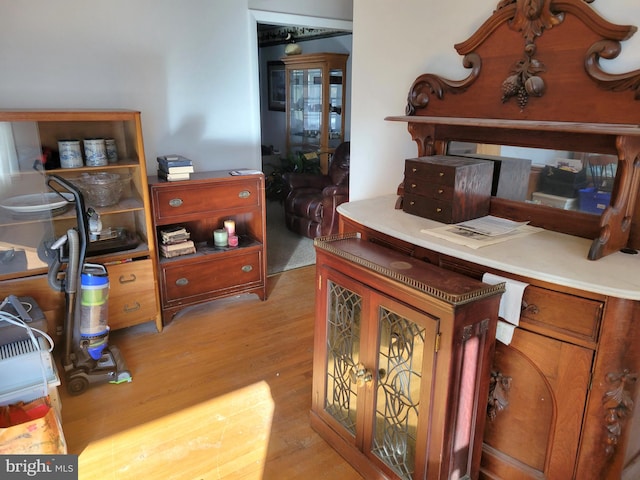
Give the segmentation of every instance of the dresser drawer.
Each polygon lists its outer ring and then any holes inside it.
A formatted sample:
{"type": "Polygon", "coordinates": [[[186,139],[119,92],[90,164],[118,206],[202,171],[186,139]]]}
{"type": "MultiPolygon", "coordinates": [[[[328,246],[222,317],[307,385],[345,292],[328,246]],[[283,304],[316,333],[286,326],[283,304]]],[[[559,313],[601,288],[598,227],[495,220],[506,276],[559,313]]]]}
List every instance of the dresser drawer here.
{"type": "Polygon", "coordinates": [[[261,251],[249,251],[245,253],[234,252],[234,255],[214,254],[218,257],[213,263],[208,256],[203,257],[202,261],[185,262],[174,265],[169,264],[161,267],[161,273],[163,277],[165,290],[163,300],[167,306],[183,300],[188,303],[190,298],[196,298],[205,295],[220,294],[238,287],[245,289],[251,284],[258,284],[263,281],[261,263],[261,251]]]}
{"type": "Polygon", "coordinates": [[[452,186],[445,185],[417,180],[418,179],[407,179],[404,183],[404,190],[405,194],[412,194],[434,199],[452,202],[452,200],[454,191],[452,186]]]}
{"type": "Polygon", "coordinates": [[[165,222],[173,220],[180,222],[185,220],[185,216],[192,215],[200,215],[223,210],[259,206],[261,198],[260,184],[259,180],[248,180],[222,182],[214,184],[199,184],[195,183],[187,188],[183,186],[156,188],[151,189],[155,217],[157,222],[165,222]]]}
{"type": "Polygon", "coordinates": [[[139,260],[131,262],[107,266],[110,287],[109,296],[109,326],[113,330],[156,319],[159,313],[157,301],[155,280],[152,260],[139,260]]]}
{"type": "Polygon", "coordinates": [[[413,194],[405,194],[403,204],[403,208],[405,212],[445,223],[451,223],[450,221],[454,216],[452,209],[452,202],[444,200],[440,201],[429,197],[425,197],[413,194]]]}
{"type": "Polygon", "coordinates": [[[554,337],[577,340],[581,344],[592,346],[596,343],[603,310],[603,303],[596,301],[557,292],[529,285],[525,290],[523,297],[523,309],[520,320],[520,325],[524,328],[542,333],[548,333],[553,332],[554,337]]]}

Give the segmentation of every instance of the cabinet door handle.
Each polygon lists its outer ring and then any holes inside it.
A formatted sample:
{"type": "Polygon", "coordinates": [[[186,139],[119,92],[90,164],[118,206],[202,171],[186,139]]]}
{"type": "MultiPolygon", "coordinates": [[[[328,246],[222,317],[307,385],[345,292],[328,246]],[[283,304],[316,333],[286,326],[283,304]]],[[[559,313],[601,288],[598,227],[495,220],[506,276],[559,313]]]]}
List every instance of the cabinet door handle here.
{"type": "Polygon", "coordinates": [[[250,197],[251,196],[251,192],[247,190],[243,190],[238,193],[238,197],[242,199],[245,199],[250,197]]]}
{"type": "Polygon", "coordinates": [[[177,279],[175,283],[178,286],[184,286],[188,285],[189,282],[187,278],[182,277],[182,278],[177,279]]]}
{"type": "Polygon", "coordinates": [[[137,279],[136,275],[134,274],[130,274],[128,279],[123,275],[122,274],[119,278],[119,283],[121,284],[132,283],[136,281],[137,279]]]}
{"type": "Polygon", "coordinates": [[[241,267],[242,271],[246,273],[251,272],[253,269],[252,265],[245,265],[241,267]]]}
{"type": "Polygon", "coordinates": [[[364,364],[360,363],[352,366],[349,374],[351,382],[361,386],[372,381],[373,377],[372,373],[368,370],[364,364]]]}
{"type": "Polygon", "coordinates": [[[170,199],[168,203],[169,203],[170,206],[175,208],[179,207],[183,204],[183,200],[180,198],[172,198],[174,199],[170,199]]]}
{"type": "Polygon", "coordinates": [[[139,310],[141,307],[140,303],[136,301],[132,306],[129,306],[129,304],[126,304],[123,309],[126,312],[133,312],[139,310]]]}

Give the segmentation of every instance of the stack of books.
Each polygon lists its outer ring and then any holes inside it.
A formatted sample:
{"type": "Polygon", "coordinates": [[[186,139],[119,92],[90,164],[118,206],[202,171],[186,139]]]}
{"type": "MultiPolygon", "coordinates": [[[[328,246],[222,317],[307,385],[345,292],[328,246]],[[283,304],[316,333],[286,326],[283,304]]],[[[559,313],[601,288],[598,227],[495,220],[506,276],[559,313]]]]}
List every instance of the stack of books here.
{"type": "Polygon", "coordinates": [[[157,173],[158,177],[167,181],[171,181],[188,180],[194,171],[194,169],[192,161],[180,155],[166,155],[157,157],[158,166],[157,173]]]}
{"type": "Polygon", "coordinates": [[[161,241],[160,250],[162,255],[166,258],[168,258],[195,253],[196,251],[194,243],[190,238],[190,234],[183,226],[177,226],[164,229],[160,231],[161,241]]]}

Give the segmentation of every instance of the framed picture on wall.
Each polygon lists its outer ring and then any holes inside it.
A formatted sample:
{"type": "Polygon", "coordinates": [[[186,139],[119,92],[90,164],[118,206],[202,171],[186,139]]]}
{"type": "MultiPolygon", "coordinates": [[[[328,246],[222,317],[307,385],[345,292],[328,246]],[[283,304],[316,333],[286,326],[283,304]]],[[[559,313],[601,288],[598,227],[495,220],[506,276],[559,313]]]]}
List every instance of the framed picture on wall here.
{"type": "Polygon", "coordinates": [[[268,106],[269,110],[280,111],[285,111],[286,103],[286,76],[284,63],[280,61],[270,61],[267,63],[268,77],[268,106]]]}

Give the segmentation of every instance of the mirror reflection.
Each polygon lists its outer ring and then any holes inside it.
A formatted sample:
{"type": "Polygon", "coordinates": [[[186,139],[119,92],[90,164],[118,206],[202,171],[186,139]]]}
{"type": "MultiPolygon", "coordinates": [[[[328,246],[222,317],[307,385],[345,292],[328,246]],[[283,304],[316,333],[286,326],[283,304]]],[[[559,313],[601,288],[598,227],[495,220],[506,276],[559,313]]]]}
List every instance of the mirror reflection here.
{"type": "Polygon", "coordinates": [[[490,160],[494,162],[494,174],[492,195],[499,198],[549,206],[567,210],[573,210],[600,215],[610,203],[612,190],[617,168],[617,157],[612,155],[487,144],[481,144],[453,141],[448,144],[447,154],[490,160]]]}

